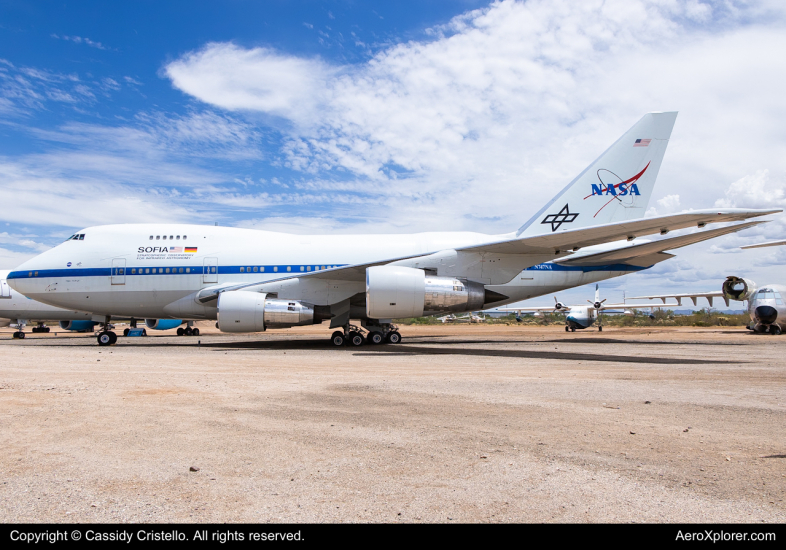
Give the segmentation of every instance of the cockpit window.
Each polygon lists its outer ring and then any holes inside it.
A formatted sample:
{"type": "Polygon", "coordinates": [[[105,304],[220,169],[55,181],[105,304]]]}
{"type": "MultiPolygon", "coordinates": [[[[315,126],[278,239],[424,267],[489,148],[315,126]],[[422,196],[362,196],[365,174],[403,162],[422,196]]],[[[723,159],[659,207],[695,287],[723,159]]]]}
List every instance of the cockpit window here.
{"type": "Polygon", "coordinates": [[[85,234],[73,234],[75,235],[71,235],[66,241],[73,240],[84,240],[85,236],[85,234]]]}
{"type": "Polygon", "coordinates": [[[760,289],[757,294],[757,300],[771,300],[776,299],[776,293],[770,289],[760,289]]]}

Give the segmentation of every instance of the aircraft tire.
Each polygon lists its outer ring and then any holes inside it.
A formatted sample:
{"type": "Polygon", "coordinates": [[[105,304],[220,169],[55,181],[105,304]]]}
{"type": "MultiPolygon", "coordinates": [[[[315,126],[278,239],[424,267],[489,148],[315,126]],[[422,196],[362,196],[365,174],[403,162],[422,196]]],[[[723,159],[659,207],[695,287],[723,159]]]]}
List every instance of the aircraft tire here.
{"type": "Polygon", "coordinates": [[[367,337],[367,343],[376,345],[377,344],[381,344],[384,340],[384,335],[380,332],[370,332],[367,337]]]}
{"type": "Polygon", "coordinates": [[[331,340],[332,344],[338,347],[343,346],[346,342],[346,340],[343,332],[339,331],[335,331],[331,336],[331,340]]]}
{"type": "Polygon", "coordinates": [[[599,326],[599,332],[602,332],[602,326],[599,326]]]}
{"type": "Polygon", "coordinates": [[[107,332],[102,332],[98,334],[97,339],[99,346],[107,346],[112,344],[112,342],[111,333],[107,332]]]}
{"type": "Polygon", "coordinates": [[[178,336],[183,336],[185,333],[184,329],[181,327],[180,327],[176,330],[178,336]]]}
{"type": "Polygon", "coordinates": [[[118,338],[115,332],[110,331],[108,334],[109,334],[111,338],[111,342],[110,345],[112,345],[116,344],[118,338]]]}
{"type": "Polygon", "coordinates": [[[349,333],[348,338],[349,343],[353,346],[357,347],[361,346],[364,342],[363,336],[359,333],[353,331],[349,333]]]}
{"type": "Polygon", "coordinates": [[[391,344],[397,344],[401,342],[401,336],[399,332],[397,331],[393,331],[387,334],[386,341],[391,344]]]}
{"type": "Polygon", "coordinates": [[[773,335],[780,335],[782,332],[781,328],[777,325],[770,325],[769,332],[773,335]]]}
{"type": "Polygon", "coordinates": [[[18,338],[20,339],[24,339],[25,337],[25,333],[21,331],[19,332],[18,333],[18,338]]]}
{"type": "Polygon", "coordinates": [[[147,336],[146,329],[142,329],[142,336],[147,336]]]}
{"type": "Polygon", "coordinates": [[[195,336],[199,336],[200,333],[198,328],[193,328],[192,331],[192,335],[195,336]]]}
{"type": "Polygon", "coordinates": [[[129,332],[130,332],[130,328],[125,328],[123,332],[123,337],[128,336],[129,332]]]}
{"type": "Polygon", "coordinates": [[[190,328],[192,327],[188,327],[184,329],[184,332],[185,336],[192,336],[193,334],[193,330],[190,328]]]}
{"type": "Polygon", "coordinates": [[[12,335],[13,340],[14,339],[17,339],[18,337],[19,332],[18,334],[18,332],[14,332],[12,335]]]}
{"type": "Polygon", "coordinates": [[[568,330],[570,330],[568,326],[565,326],[565,331],[568,332],[570,331],[568,330]]]}
{"type": "Polygon", "coordinates": [[[571,332],[575,332],[576,328],[575,330],[575,327],[571,327],[571,332]]]}

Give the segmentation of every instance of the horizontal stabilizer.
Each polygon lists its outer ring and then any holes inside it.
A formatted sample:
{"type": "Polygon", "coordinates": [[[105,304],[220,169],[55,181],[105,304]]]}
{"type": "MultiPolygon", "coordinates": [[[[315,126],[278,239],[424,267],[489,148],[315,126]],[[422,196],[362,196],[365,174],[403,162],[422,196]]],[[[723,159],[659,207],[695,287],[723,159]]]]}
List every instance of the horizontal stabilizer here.
{"type": "Polygon", "coordinates": [[[742,249],[747,249],[767,247],[775,246],[786,245],[786,240],[782,240],[778,241],[774,241],[743,246],[739,247],[742,249]]]}
{"type": "Polygon", "coordinates": [[[636,266],[647,267],[672,256],[666,254],[661,260],[652,255],[672,250],[745,229],[766,222],[760,221],[754,221],[731,226],[675,237],[660,240],[582,256],[565,258],[558,261],[561,265],[582,266],[590,266],[614,264],[627,264],[636,266]],[[653,259],[658,260],[652,263],[653,259]]]}

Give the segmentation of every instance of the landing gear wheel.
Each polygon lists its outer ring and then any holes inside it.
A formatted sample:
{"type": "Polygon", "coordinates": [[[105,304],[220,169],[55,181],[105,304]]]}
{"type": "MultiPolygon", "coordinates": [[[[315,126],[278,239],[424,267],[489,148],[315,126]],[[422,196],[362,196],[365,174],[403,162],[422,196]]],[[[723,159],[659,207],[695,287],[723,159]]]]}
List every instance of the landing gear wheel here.
{"type": "Polygon", "coordinates": [[[191,336],[193,335],[193,331],[191,327],[188,327],[184,329],[184,332],[185,336],[191,336]]]}
{"type": "Polygon", "coordinates": [[[13,334],[13,338],[18,339],[24,339],[26,333],[19,331],[14,333],[13,334]]]}
{"type": "Polygon", "coordinates": [[[112,334],[114,333],[108,332],[102,332],[98,335],[97,339],[99,346],[107,346],[113,344],[112,334]]]}
{"type": "Polygon", "coordinates": [[[367,342],[370,344],[381,344],[384,340],[384,335],[380,332],[370,332],[367,337],[367,342]]]}
{"type": "Polygon", "coordinates": [[[351,345],[357,347],[361,346],[364,342],[364,338],[360,333],[354,332],[350,332],[348,336],[348,340],[351,345]]]}
{"type": "Polygon", "coordinates": [[[604,327],[600,326],[598,328],[600,333],[601,331],[602,333],[603,328],[604,327]]]}
{"type": "Polygon", "coordinates": [[[393,331],[389,333],[388,334],[386,338],[387,342],[391,344],[397,344],[401,342],[401,336],[399,332],[397,331],[393,331]]]}
{"type": "Polygon", "coordinates": [[[199,336],[200,333],[198,328],[193,328],[192,331],[192,335],[195,336],[199,336]]]}
{"type": "Polygon", "coordinates": [[[51,332],[50,331],[50,327],[43,327],[43,328],[42,332],[47,333],[51,332]]]}
{"type": "Polygon", "coordinates": [[[12,338],[15,339],[19,338],[18,337],[18,334],[20,333],[16,332],[12,334],[12,338]]]}
{"type": "Polygon", "coordinates": [[[183,336],[185,333],[184,329],[181,327],[180,327],[176,330],[178,336],[183,336]]]}
{"type": "Polygon", "coordinates": [[[344,333],[340,331],[337,331],[333,333],[331,337],[331,341],[335,346],[340,347],[344,345],[346,340],[345,341],[344,333]]]}
{"type": "Polygon", "coordinates": [[[142,336],[147,336],[146,329],[142,329],[142,336]]]}
{"type": "Polygon", "coordinates": [[[571,327],[571,332],[575,332],[576,328],[575,327],[571,327]]]}
{"type": "Polygon", "coordinates": [[[125,328],[123,332],[124,337],[125,336],[129,336],[128,335],[130,331],[130,329],[129,328],[125,328]]]}
{"type": "Polygon", "coordinates": [[[568,332],[570,331],[568,330],[570,330],[568,326],[565,326],[565,331],[568,332]]]}
{"type": "Polygon", "coordinates": [[[776,325],[770,325],[769,330],[770,334],[775,335],[780,335],[782,332],[780,326],[776,325]]]}

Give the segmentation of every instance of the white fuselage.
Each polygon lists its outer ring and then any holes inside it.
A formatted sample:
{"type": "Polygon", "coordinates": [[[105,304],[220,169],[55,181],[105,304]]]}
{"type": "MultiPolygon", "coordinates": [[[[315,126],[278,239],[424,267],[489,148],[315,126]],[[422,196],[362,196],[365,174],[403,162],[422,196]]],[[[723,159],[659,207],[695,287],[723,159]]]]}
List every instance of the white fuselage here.
{"type": "Polygon", "coordinates": [[[57,307],[39,302],[29,298],[13,290],[7,283],[8,270],[0,271],[0,327],[5,325],[31,322],[50,321],[88,320],[92,317],[90,313],[57,307]]]}
{"type": "MultiPolygon", "coordinates": [[[[204,305],[195,301],[196,293],[205,288],[264,282],[349,265],[424,255],[437,251],[501,240],[510,236],[462,232],[397,235],[374,235],[304,236],[246,229],[192,225],[140,225],[95,226],[80,233],[81,239],[69,240],[25,263],[10,275],[9,285],[32,299],[59,307],[87,310],[96,315],[144,318],[216,319],[215,303],[204,305]]],[[[644,269],[628,265],[568,267],[548,262],[528,268],[505,284],[486,284],[487,288],[509,297],[496,305],[502,305],[644,269]]],[[[366,290],[364,281],[332,281],[328,278],[301,278],[283,283],[275,289],[279,298],[306,300],[317,305],[328,305],[363,294],[366,290]]]]}

